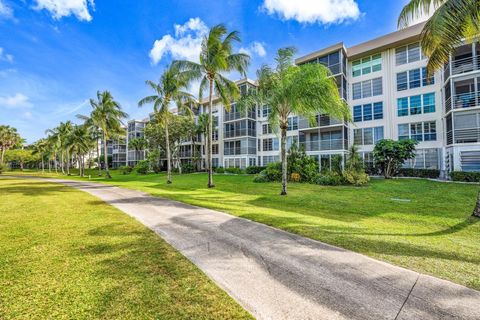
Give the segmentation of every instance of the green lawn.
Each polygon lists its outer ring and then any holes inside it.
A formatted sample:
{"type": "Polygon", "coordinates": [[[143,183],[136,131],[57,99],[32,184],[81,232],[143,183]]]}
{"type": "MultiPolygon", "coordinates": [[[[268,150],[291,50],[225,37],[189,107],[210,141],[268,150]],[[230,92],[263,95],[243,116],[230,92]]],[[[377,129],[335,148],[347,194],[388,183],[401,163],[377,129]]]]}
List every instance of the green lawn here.
{"type": "Polygon", "coordinates": [[[480,219],[471,217],[479,186],[412,179],[384,180],[372,180],[367,187],[326,187],[304,184],[290,184],[288,197],[279,196],[280,187],[278,183],[257,184],[252,182],[252,176],[215,175],[216,189],[206,189],[207,176],[203,174],[175,176],[173,185],[166,185],[164,175],[153,175],[139,176],[135,174],[123,175],[113,172],[113,180],[107,181],[92,171],[92,180],[144,191],[154,195],[173,199],[200,206],[216,209],[348,249],[407,268],[453,281],[480,290],[480,219]]]}
{"type": "Polygon", "coordinates": [[[106,204],[99,204],[92,195],[56,184],[20,179],[0,179],[0,319],[220,319],[251,319],[251,316],[185,258],[151,231],[129,216],[106,204]]]}

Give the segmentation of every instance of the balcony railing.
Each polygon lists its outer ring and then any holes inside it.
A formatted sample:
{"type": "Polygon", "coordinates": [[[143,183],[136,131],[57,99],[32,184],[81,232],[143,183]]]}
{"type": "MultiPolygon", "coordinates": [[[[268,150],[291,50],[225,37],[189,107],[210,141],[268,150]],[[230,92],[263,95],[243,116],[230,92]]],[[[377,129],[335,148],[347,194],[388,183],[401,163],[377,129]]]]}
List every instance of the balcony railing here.
{"type": "Polygon", "coordinates": [[[458,109],[469,108],[473,107],[480,106],[480,91],[476,91],[478,92],[473,92],[454,95],[453,96],[448,98],[445,102],[445,106],[446,112],[448,112],[452,109],[458,109]]]}
{"type": "Polygon", "coordinates": [[[317,117],[317,119],[313,126],[310,123],[307,119],[300,118],[299,120],[299,124],[298,126],[299,130],[312,128],[330,126],[335,125],[339,125],[343,124],[343,122],[335,119],[333,119],[327,116],[319,116],[321,117],[317,117]]]}
{"type": "Polygon", "coordinates": [[[451,130],[447,132],[447,144],[452,144],[452,142],[456,144],[467,143],[475,143],[480,142],[480,128],[466,128],[464,129],[455,129],[452,134],[451,130]]]}
{"type": "Polygon", "coordinates": [[[343,150],[347,144],[345,140],[343,139],[333,139],[329,140],[324,140],[306,141],[299,144],[305,147],[305,151],[318,151],[339,150],[343,150]]]}
{"type": "Polygon", "coordinates": [[[256,130],[252,129],[242,129],[238,130],[230,131],[225,131],[224,136],[224,138],[231,138],[245,136],[250,136],[255,137],[256,135],[256,130]]]}
{"type": "Polygon", "coordinates": [[[247,112],[225,112],[224,117],[224,121],[230,121],[239,119],[246,118],[256,119],[256,115],[255,111],[251,111],[247,112]]]}
{"type": "Polygon", "coordinates": [[[455,60],[454,59],[451,63],[452,75],[462,74],[465,73],[477,70],[480,70],[480,56],[475,56],[477,57],[472,57],[455,60]]]}
{"type": "Polygon", "coordinates": [[[251,154],[256,154],[256,148],[254,147],[241,147],[239,148],[225,148],[224,151],[224,155],[244,155],[248,154],[253,155],[251,154]]]}

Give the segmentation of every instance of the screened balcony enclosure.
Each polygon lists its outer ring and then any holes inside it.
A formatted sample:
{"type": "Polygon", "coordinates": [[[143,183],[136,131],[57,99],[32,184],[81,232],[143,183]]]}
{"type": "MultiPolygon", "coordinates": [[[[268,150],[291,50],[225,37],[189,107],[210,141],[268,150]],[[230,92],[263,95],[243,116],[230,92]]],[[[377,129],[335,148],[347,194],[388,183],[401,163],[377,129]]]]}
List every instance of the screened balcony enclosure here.
{"type": "Polygon", "coordinates": [[[480,106],[480,77],[466,79],[453,81],[450,90],[450,85],[447,85],[445,92],[445,103],[446,113],[453,109],[458,109],[471,108],[475,107],[480,106]]]}
{"type": "Polygon", "coordinates": [[[340,150],[346,150],[348,146],[347,134],[346,130],[339,129],[335,130],[321,131],[305,133],[300,133],[299,140],[300,146],[303,146],[307,152],[323,151],[340,150]]]}

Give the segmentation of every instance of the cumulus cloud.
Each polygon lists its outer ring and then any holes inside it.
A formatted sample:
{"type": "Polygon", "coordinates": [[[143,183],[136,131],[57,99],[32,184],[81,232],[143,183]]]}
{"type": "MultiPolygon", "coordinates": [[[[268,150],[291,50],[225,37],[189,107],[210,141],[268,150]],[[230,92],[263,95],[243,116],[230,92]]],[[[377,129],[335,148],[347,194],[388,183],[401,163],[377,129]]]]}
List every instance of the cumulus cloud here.
{"type": "Polygon", "coordinates": [[[0,96],[0,106],[3,106],[7,108],[20,108],[31,107],[31,103],[29,102],[29,98],[23,94],[19,93],[14,94],[16,95],[10,96],[0,96]]]}
{"type": "Polygon", "coordinates": [[[173,36],[169,34],[164,35],[161,39],[155,41],[149,55],[153,64],[158,64],[164,56],[169,54],[173,59],[186,59],[194,61],[199,61],[199,54],[201,50],[201,43],[204,37],[208,32],[208,28],[204,22],[199,18],[192,18],[183,25],[174,25],[175,34],[173,36]]]}
{"type": "Polygon", "coordinates": [[[2,0],[0,0],[0,18],[13,18],[13,10],[2,0]]]}
{"type": "Polygon", "coordinates": [[[60,18],[73,15],[78,19],[84,21],[91,21],[92,17],[89,11],[90,7],[94,11],[94,0],[35,0],[36,4],[35,9],[37,10],[41,10],[45,9],[51,13],[54,19],[62,19],[60,18]]]}
{"type": "Polygon", "coordinates": [[[252,57],[252,56],[257,55],[255,56],[263,57],[266,55],[266,51],[264,46],[262,43],[255,41],[254,41],[246,48],[243,47],[238,50],[240,51],[238,52],[247,54],[252,57]]]}
{"type": "Polygon", "coordinates": [[[355,20],[361,15],[358,4],[355,0],[283,0],[264,0],[262,8],[263,7],[269,15],[276,15],[285,20],[295,20],[301,23],[315,23],[328,24],[341,23],[348,20],[355,20]]]}
{"type": "Polygon", "coordinates": [[[4,49],[1,46],[0,48],[0,61],[6,61],[12,63],[14,58],[13,59],[13,55],[5,53],[4,49]]]}

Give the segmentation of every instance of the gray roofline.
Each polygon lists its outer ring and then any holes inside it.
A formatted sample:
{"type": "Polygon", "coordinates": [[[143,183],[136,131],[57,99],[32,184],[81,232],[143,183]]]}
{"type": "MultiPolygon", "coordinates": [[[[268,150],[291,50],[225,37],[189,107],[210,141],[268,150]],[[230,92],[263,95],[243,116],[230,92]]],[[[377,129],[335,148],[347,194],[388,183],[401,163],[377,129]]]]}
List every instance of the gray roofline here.
{"type": "Polygon", "coordinates": [[[419,40],[425,23],[423,22],[404,29],[399,30],[359,44],[345,49],[343,41],[338,43],[311,53],[307,55],[300,57],[295,60],[296,64],[304,63],[338,50],[342,49],[350,59],[360,57],[364,55],[371,54],[382,51],[386,49],[392,48],[419,40]]]}

